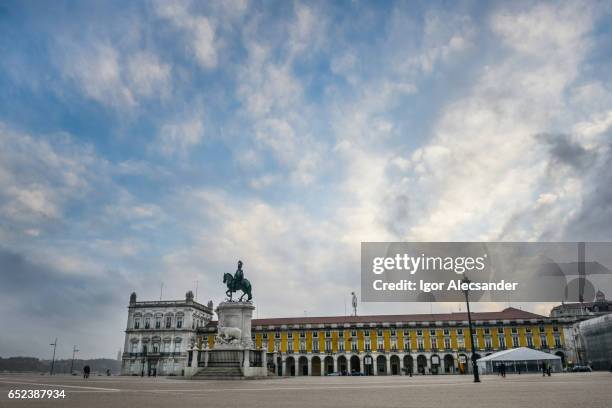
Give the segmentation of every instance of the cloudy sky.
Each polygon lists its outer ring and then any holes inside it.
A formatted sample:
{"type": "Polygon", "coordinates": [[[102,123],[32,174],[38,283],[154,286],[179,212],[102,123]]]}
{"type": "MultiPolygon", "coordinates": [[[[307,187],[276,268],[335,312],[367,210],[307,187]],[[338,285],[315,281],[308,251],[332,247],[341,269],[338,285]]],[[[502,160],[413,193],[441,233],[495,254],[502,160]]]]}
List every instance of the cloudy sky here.
{"type": "MultiPolygon", "coordinates": [[[[344,314],[351,290],[358,290],[360,241],[417,240],[505,240],[509,241],[604,240],[612,239],[612,77],[611,6],[602,2],[442,2],[154,2],[2,2],[0,6],[0,320],[0,356],[23,355],[50,357],[50,341],[59,336],[58,356],[67,358],[74,343],[84,356],[114,356],[122,344],[129,294],[136,290],[140,299],[158,299],[163,281],[163,298],[181,298],[198,283],[198,300],[219,302],[223,297],[222,272],[233,272],[240,258],[253,285],[258,317],[344,314]]],[[[360,313],[455,311],[457,304],[359,304],[360,313]]],[[[522,305],[545,314],[550,305],[522,305]]],[[[479,309],[498,309],[507,305],[487,304],[479,309]]]]}

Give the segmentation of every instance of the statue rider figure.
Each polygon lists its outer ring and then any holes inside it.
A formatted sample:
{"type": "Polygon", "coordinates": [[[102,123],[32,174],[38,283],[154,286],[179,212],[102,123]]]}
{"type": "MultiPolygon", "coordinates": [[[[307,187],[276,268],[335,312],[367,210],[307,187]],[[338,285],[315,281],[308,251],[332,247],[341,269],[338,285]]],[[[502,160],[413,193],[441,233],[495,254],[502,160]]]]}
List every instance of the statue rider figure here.
{"type": "Polygon", "coordinates": [[[243,272],[242,267],[243,263],[240,259],[238,262],[238,268],[235,273],[234,275],[233,284],[234,288],[240,288],[242,284],[243,280],[243,272]]]}

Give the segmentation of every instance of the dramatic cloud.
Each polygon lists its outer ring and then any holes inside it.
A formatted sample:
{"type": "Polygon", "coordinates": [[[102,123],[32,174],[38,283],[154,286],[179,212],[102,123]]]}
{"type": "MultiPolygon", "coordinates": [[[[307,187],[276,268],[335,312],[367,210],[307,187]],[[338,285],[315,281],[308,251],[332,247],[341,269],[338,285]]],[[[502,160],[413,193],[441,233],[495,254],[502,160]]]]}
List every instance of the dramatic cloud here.
{"type": "MultiPolygon", "coordinates": [[[[612,82],[610,78],[609,7],[594,3],[492,3],[487,6],[433,3],[417,8],[407,3],[351,4],[280,2],[277,7],[237,0],[220,2],[164,1],[46,7],[26,3],[6,6],[0,18],[0,113],[0,306],[13,312],[1,322],[11,333],[0,346],[0,355],[46,355],[48,341],[58,336],[66,354],[77,343],[84,356],[114,356],[121,343],[129,292],[136,290],[140,299],[179,298],[198,285],[198,301],[223,299],[222,272],[232,272],[240,257],[253,284],[258,316],[344,314],[346,295],[359,288],[359,250],[361,241],[421,240],[609,240],[612,224],[612,82]]],[[[460,306],[452,304],[359,304],[360,313],[452,311],[460,306]]],[[[521,305],[546,314],[551,304],[521,305]]],[[[486,303],[475,308],[498,309],[506,305],[486,303]]]]}

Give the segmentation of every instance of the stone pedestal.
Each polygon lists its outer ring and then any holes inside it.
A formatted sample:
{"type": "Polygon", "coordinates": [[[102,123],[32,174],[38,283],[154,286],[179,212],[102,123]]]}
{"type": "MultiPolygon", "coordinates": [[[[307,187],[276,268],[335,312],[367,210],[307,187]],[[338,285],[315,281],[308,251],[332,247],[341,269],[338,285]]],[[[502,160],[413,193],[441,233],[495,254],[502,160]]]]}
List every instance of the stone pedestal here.
{"type": "Polygon", "coordinates": [[[251,322],[253,311],[255,308],[251,302],[223,302],[218,305],[216,310],[218,317],[217,337],[216,336],[214,349],[253,349],[254,347],[251,337],[251,322]]]}

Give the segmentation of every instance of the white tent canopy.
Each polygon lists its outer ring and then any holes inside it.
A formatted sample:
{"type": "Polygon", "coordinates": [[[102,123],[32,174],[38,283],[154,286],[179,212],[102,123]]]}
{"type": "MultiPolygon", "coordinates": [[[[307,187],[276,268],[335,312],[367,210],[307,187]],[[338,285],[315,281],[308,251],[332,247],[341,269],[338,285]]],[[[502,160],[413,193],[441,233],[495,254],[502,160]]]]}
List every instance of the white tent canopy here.
{"type": "Polygon", "coordinates": [[[524,347],[517,348],[500,351],[481,358],[477,360],[478,368],[484,373],[493,373],[503,362],[508,372],[536,372],[540,370],[543,363],[549,365],[556,372],[561,371],[561,357],[556,355],[524,347]]]}

